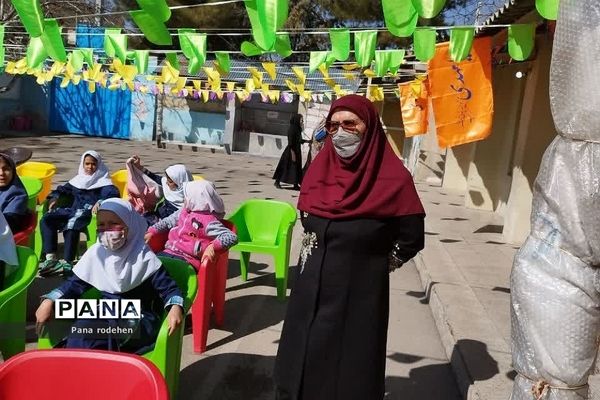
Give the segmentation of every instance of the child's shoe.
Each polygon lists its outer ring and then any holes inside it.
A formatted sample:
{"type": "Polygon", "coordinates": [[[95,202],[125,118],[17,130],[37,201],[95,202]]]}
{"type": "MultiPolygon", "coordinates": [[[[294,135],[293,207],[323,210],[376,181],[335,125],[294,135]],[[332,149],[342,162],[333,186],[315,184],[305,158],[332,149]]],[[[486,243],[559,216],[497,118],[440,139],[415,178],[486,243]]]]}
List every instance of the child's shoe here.
{"type": "Polygon", "coordinates": [[[73,269],[73,265],[65,260],[61,260],[59,264],[61,269],[60,268],[59,274],[65,277],[69,277],[73,274],[72,269],[73,269]]]}
{"type": "Polygon", "coordinates": [[[42,263],[42,266],[39,270],[39,274],[41,277],[45,277],[50,276],[56,274],[57,271],[60,271],[60,264],[58,260],[54,259],[47,259],[42,263]]]}

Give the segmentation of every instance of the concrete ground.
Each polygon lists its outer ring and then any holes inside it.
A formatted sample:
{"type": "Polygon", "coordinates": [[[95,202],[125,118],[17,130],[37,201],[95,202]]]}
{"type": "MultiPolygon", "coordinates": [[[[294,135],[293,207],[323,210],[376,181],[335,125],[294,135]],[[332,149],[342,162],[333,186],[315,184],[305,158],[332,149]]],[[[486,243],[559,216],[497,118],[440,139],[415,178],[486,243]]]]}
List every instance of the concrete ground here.
{"type": "MultiPolygon", "coordinates": [[[[225,321],[224,328],[209,330],[208,351],[200,356],[192,353],[191,334],[185,335],[181,369],[180,399],[273,399],[271,379],[275,354],[287,303],[276,301],[272,260],[262,256],[253,256],[248,282],[242,282],[239,276],[239,253],[231,252],[230,259],[225,321]]],[[[173,145],[161,150],[148,143],[65,135],[43,137],[2,139],[1,147],[22,146],[31,148],[34,152],[33,160],[53,162],[59,167],[54,183],[63,183],[75,174],[81,154],[86,149],[95,149],[102,154],[111,171],[123,168],[126,158],[132,154],[140,155],[144,164],[153,171],[161,172],[170,164],[185,163],[191,171],[215,182],[229,213],[244,200],[252,197],[285,201],[295,205],[299,193],[295,191],[274,189],[271,175],[278,159],[257,158],[243,154],[228,155],[224,153],[173,145]]],[[[386,378],[387,399],[452,400],[460,398],[448,360],[457,357],[458,353],[448,351],[441,341],[414,263],[412,262],[391,275],[391,300],[386,378]]],[[[38,295],[61,283],[59,279],[37,279],[30,291],[30,319],[37,303],[38,295]]],[[[293,277],[299,248],[300,222],[295,225],[289,276],[293,277]]],[[[460,346],[475,351],[485,350],[479,342],[464,339],[460,346]]],[[[432,200],[427,197],[437,190],[424,185],[418,185],[426,202],[432,200]]],[[[457,214],[453,208],[447,215],[453,217],[457,214]]]]}

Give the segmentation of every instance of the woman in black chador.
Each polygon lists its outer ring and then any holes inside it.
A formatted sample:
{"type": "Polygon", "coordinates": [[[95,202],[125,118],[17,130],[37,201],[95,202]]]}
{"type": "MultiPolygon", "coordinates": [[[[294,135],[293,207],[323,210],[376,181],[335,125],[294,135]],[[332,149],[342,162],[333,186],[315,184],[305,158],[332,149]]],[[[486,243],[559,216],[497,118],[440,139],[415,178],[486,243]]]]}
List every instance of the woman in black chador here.
{"type": "Polygon", "coordinates": [[[294,190],[300,190],[299,184],[302,182],[302,160],[301,151],[303,124],[303,117],[299,114],[294,114],[290,120],[290,126],[287,133],[288,139],[288,145],[284,150],[278,164],[273,176],[276,188],[281,188],[280,183],[282,182],[294,185],[294,190]]]}
{"type": "Polygon", "coordinates": [[[299,197],[298,208],[301,212],[304,232],[297,276],[290,299],[279,345],[275,369],[277,400],[382,400],[385,392],[385,371],[389,300],[389,271],[412,258],[424,245],[424,211],[410,174],[387,142],[377,111],[369,100],[362,96],[350,95],[339,98],[333,103],[326,121],[327,134],[323,147],[307,171],[299,197]]]}

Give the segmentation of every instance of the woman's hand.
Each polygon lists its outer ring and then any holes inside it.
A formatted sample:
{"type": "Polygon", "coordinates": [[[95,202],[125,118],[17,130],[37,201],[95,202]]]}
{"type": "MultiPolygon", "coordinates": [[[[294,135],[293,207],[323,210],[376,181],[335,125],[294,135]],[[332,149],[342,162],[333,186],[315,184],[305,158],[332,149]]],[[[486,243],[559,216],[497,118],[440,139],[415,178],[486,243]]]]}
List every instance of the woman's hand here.
{"type": "Polygon", "coordinates": [[[54,304],[53,300],[48,299],[44,299],[36,311],[35,315],[36,317],[36,331],[39,337],[41,333],[44,324],[51,318],[53,310],[54,304]]]}
{"type": "Polygon", "coordinates": [[[206,248],[203,253],[202,257],[201,262],[204,262],[206,260],[210,263],[214,263],[216,259],[216,253],[212,244],[211,244],[206,247],[206,248]]]}
{"type": "Polygon", "coordinates": [[[144,234],[144,239],[145,243],[148,243],[151,239],[153,235],[153,233],[151,232],[146,232],[145,236],[144,234]]]}
{"type": "Polygon", "coordinates": [[[168,335],[172,334],[182,322],[183,318],[183,308],[178,305],[173,305],[170,310],[167,316],[168,326],[169,326],[168,335]]]}
{"type": "Polygon", "coordinates": [[[56,206],[58,199],[53,199],[55,200],[50,200],[48,204],[48,210],[53,210],[56,206]]]}

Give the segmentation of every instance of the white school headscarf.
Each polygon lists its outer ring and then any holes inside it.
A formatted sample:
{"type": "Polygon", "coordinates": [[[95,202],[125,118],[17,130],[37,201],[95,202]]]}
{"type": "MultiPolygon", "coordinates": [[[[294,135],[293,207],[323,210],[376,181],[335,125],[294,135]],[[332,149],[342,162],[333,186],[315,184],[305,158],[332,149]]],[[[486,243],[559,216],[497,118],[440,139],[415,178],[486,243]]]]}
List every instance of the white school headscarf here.
{"type": "Polygon", "coordinates": [[[213,183],[206,180],[188,182],[184,185],[185,207],[190,211],[201,211],[213,213],[219,218],[223,218],[225,214],[225,209],[223,201],[217,192],[213,183]]]}
{"type": "Polygon", "coordinates": [[[113,184],[109,175],[109,171],[104,163],[100,154],[96,151],[90,150],[83,153],[78,170],[78,174],[68,182],[76,188],[86,190],[95,189],[113,184]],[[92,175],[88,175],[85,173],[84,164],[85,157],[89,155],[97,160],[97,170],[92,175]]]}
{"type": "Polygon", "coordinates": [[[13,234],[2,212],[0,212],[0,261],[4,261],[7,265],[18,266],[19,264],[13,234]]]}
{"type": "Polygon", "coordinates": [[[113,251],[98,243],[89,248],[73,269],[74,274],[83,280],[101,291],[115,294],[129,291],[140,285],[161,267],[161,262],[145,243],[144,237],[147,227],[145,219],[135,211],[127,201],[115,197],[102,202],[99,210],[111,211],[121,218],[128,229],[126,244],[120,249],[113,251]]]}
{"type": "Polygon", "coordinates": [[[171,190],[168,185],[166,177],[163,177],[161,181],[165,198],[179,208],[183,206],[184,199],[183,184],[192,180],[193,179],[191,174],[183,164],[177,164],[168,167],[165,171],[166,175],[177,184],[178,188],[175,190],[171,190]]]}

